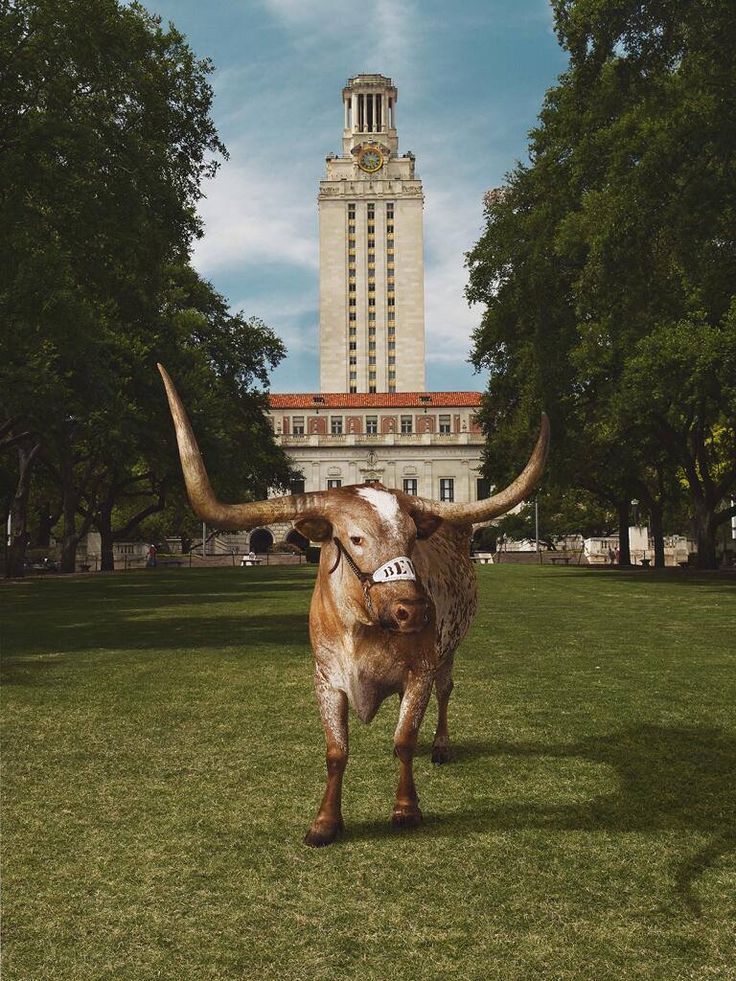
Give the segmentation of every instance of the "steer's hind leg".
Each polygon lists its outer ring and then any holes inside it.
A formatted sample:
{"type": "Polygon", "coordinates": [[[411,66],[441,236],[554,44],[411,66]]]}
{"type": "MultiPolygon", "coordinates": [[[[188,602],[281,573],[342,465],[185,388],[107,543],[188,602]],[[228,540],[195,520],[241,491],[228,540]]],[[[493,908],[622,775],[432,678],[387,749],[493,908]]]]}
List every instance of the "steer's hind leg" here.
{"type": "Polygon", "coordinates": [[[392,817],[392,823],[398,827],[415,827],[421,822],[422,818],[413,776],[413,760],[416,750],[418,733],[431,692],[433,678],[429,675],[410,679],[402,698],[398,723],[394,737],[395,754],[400,762],[400,775],[392,817]]]}
{"type": "Polygon", "coordinates": [[[435,688],[438,706],[438,721],[432,747],[432,763],[441,764],[449,762],[450,758],[450,743],[447,718],[448,714],[448,705],[453,686],[452,674],[453,664],[453,655],[450,655],[438,668],[435,681],[435,688]]]}
{"type": "Polygon", "coordinates": [[[329,686],[322,678],[316,675],[315,684],[326,740],[327,785],[317,815],[305,837],[305,843],[311,846],[321,847],[332,843],[343,828],[341,809],[342,780],[348,757],[348,701],[345,693],[329,686]]]}

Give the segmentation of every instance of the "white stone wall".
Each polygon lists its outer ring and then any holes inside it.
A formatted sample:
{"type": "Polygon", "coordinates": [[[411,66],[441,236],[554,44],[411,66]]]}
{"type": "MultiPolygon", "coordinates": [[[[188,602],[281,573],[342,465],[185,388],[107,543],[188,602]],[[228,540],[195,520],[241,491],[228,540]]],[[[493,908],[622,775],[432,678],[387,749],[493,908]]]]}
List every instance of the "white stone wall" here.
{"type": "Polygon", "coordinates": [[[352,106],[360,93],[383,101],[384,111],[391,98],[394,112],[397,93],[390,80],[380,75],[361,75],[351,79],[343,93],[346,126],[343,132],[343,155],[326,158],[326,179],[321,182],[318,197],[320,236],[320,381],[321,392],[360,392],[417,391],[425,390],[424,339],[424,290],[423,195],[421,183],[416,177],[414,156],[399,156],[396,129],[387,125],[385,110],[382,114],[382,127],[359,131],[352,106]],[[380,149],[385,162],[376,173],[366,173],[358,165],[359,149],[369,144],[380,149]],[[354,291],[349,290],[348,205],[355,204],[354,291]],[[375,268],[368,273],[368,204],[375,208],[374,237],[375,268]],[[393,203],[393,249],[387,247],[387,203],[393,203]],[[387,268],[390,257],[394,266],[394,291],[387,290],[387,268]],[[395,324],[395,348],[389,351],[389,326],[395,324]],[[371,326],[375,326],[375,350],[370,350],[371,326]],[[375,292],[367,290],[369,275],[375,280],[375,292]],[[395,313],[394,321],[388,319],[389,308],[395,313]],[[356,328],[354,337],[350,335],[351,322],[356,328]],[[357,314],[352,322],[348,316],[351,310],[357,314]],[[351,340],[357,345],[354,351],[349,350],[351,340]],[[348,363],[352,353],[357,363],[348,363]],[[395,365],[389,364],[389,357],[395,358],[395,365]]]}

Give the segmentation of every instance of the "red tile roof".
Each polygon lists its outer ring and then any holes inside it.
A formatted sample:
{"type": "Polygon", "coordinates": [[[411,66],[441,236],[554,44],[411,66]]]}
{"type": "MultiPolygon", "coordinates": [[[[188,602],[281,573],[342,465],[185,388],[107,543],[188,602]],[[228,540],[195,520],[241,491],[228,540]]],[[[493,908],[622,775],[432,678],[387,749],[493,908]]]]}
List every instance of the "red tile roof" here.
{"type": "Polygon", "coordinates": [[[332,393],[301,393],[289,394],[273,393],[269,395],[270,406],[274,409],[364,408],[437,407],[479,407],[481,398],[481,392],[419,392],[397,393],[362,393],[354,394],[332,393]]]}

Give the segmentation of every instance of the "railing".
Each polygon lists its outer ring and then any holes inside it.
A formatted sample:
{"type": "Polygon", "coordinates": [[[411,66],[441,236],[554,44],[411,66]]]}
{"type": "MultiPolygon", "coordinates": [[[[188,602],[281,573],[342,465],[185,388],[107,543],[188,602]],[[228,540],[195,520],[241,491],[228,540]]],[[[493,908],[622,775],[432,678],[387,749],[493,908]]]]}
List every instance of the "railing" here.
{"type": "Polygon", "coordinates": [[[401,433],[397,432],[383,433],[303,434],[298,435],[288,434],[276,434],[276,441],[281,445],[304,446],[335,445],[343,444],[354,445],[364,443],[384,443],[389,445],[436,444],[481,444],[485,441],[482,434],[465,431],[458,433],[401,433]]]}

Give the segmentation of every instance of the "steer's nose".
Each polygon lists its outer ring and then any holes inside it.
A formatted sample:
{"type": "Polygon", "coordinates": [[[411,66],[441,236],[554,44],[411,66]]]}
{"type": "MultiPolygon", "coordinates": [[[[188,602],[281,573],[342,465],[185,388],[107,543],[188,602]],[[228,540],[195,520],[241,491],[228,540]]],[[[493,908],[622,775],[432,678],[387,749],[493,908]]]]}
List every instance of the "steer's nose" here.
{"type": "Polygon", "coordinates": [[[419,631],[427,624],[427,609],[428,605],[426,599],[420,597],[415,599],[404,599],[396,601],[390,604],[389,613],[389,618],[392,622],[391,626],[403,632],[419,631]]]}

